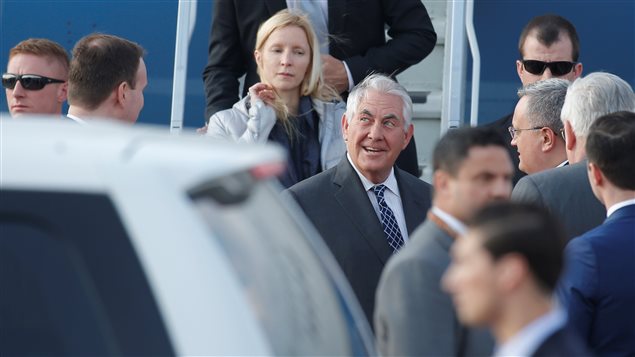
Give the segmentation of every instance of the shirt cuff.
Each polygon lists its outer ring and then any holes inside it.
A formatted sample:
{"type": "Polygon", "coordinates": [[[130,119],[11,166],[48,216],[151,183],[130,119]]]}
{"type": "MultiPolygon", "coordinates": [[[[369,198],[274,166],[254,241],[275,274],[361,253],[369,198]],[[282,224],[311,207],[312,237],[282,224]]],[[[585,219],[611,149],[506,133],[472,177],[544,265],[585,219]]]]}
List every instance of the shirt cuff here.
{"type": "Polygon", "coordinates": [[[355,84],[354,84],[352,75],[345,61],[342,61],[342,64],[343,62],[347,74],[348,80],[349,85],[348,92],[351,92],[355,84]]]}

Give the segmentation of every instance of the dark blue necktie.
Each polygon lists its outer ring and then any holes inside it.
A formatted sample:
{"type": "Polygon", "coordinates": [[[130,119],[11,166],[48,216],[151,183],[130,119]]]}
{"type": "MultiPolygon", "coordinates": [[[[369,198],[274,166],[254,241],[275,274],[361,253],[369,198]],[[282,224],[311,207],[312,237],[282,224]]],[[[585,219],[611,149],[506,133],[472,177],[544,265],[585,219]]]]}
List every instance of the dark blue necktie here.
{"type": "Polygon", "coordinates": [[[401,234],[397,221],[393,212],[387,204],[384,198],[384,192],[387,187],[384,184],[373,186],[373,190],[376,196],[379,207],[382,227],[388,243],[393,250],[393,252],[397,252],[404,244],[404,240],[401,234]]]}

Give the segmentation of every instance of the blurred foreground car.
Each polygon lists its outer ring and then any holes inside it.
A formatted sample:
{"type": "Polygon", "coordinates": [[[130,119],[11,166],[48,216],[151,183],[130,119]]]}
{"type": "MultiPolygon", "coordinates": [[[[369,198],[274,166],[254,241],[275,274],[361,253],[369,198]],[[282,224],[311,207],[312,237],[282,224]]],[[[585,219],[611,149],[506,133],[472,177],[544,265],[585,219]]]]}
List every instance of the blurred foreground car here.
{"type": "Polygon", "coordinates": [[[169,135],[164,128],[126,127],[107,122],[84,126],[58,119],[0,120],[0,356],[9,355],[259,355],[374,355],[370,330],[351,291],[330,253],[306,218],[285,207],[278,196],[279,186],[274,176],[284,161],[283,152],[276,147],[240,145],[216,142],[193,134],[169,135]]]}

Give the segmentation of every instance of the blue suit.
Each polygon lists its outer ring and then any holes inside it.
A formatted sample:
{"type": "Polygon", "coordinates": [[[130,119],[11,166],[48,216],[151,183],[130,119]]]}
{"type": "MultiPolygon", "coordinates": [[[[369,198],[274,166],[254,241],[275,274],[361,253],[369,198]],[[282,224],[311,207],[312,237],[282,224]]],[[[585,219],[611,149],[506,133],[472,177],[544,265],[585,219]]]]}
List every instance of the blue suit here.
{"type": "Polygon", "coordinates": [[[566,250],[567,268],[558,288],[558,295],[568,311],[570,324],[599,356],[623,356],[635,354],[635,204],[619,208],[598,227],[569,242],[566,250]]]}

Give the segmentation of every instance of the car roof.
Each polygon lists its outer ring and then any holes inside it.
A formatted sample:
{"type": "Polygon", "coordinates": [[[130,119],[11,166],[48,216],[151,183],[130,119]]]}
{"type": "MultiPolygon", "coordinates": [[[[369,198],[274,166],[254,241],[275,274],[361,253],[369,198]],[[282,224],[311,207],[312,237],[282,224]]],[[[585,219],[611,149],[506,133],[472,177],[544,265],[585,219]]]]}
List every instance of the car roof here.
{"type": "Polygon", "coordinates": [[[281,148],[268,144],[239,144],[210,138],[188,131],[171,135],[166,127],[143,124],[130,125],[110,120],[95,120],[83,125],[67,119],[58,117],[33,117],[0,120],[0,185],[4,188],[31,188],[62,189],[71,188],[76,191],[97,192],[107,189],[110,175],[133,175],[136,170],[154,170],[159,175],[169,175],[172,182],[187,189],[214,178],[251,169],[257,166],[284,162],[284,154],[281,148]]]}

